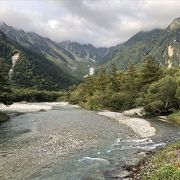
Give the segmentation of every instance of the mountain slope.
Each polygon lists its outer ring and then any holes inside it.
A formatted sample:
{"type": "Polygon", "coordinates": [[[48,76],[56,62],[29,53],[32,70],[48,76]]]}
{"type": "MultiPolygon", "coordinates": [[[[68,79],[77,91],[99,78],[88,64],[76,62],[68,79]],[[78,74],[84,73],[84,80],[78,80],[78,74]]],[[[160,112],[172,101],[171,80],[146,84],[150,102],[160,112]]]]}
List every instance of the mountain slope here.
{"type": "Polygon", "coordinates": [[[95,62],[98,63],[103,59],[108,52],[108,48],[97,48],[90,44],[82,44],[75,42],[68,41],[65,41],[60,43],[60,45],[63,47],[68,51],[77,56],[81,58],[87,58],[87,59],[89,58],[90,60],[95,62]]]}
{"type": "Polygon", "coordinates": [[[61,69],[67,73],[71,74],[81,79],[84,75],[88,74],[89,70],[92,66],[94,69],[97,65],[97,62],[102,60],[106,52],[106,48],[95,48],[94,46],[90,45],[82,45],[78,43],[66,43],[68,42],[57,43],[47,38],[42,37],[35,33],[27,32],[22,31],[24,30],[18,30],[14,28],[3,23],[0,27],[0,31],[1,29],[7,36],[9,38],[14,41],[18,42],[20,44],[24,47],[30,49],[30,50],[42,55],[55,64],[61,69]]]}
{"type": "Polygon", "coordinates": [[[121,44],[114,47],[114,49],[110,50],[109,54],[102,60],[102,63],[106,64],[106,67],[110,67],[108,66],[113,62],[115,62],[119,68],[123,69],[127,68],[129,63],[135,64],[139,66],[144,58],[149,55],[155,58],[159,61],[159,63],[167,65],[167,66],[178,65],[180,64],[180,18],[176,18],[165,30],[160,29],[156,29],[149,31],[142,32],[144,31],[142,31],[136,34],[127,41],[126,42],[121,44]],[[172,57],[171,55],[172,52],[172,57]]]}
{"type": "Polygon", "coordinates": [[[53,90],[69,88],[68,87],[78,82],[74,77],[69,75],[64,72],[53,63],[48,60],[42,55],[38,54],[35,52],[23,47],[16,42],[13,41],[8,39],[5,34],[1,31],[0,32],[0,60],[3,61],[11,67],[10,71],[9,69],[9,73],[10,79],[12,84],[18,87],[27,87],[39,89],[53,90]]]}

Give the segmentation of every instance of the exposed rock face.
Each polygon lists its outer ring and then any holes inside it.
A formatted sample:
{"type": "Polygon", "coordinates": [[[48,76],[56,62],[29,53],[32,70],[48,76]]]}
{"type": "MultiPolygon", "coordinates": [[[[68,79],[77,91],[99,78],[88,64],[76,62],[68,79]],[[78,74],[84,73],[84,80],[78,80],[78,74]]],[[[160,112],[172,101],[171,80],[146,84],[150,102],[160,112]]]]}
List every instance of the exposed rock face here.
{"type": "Polygon", "coordinates": [[[173,61],[172,57],[174,53],[174,47],[172,47],[170,46],[172,45],[168,46],[168,58],[169,56],[168,63],[168,68],[171,68],[172,66],[172,61],[173,61]]]}
{"type": "Polygon", "coordinates": [[[180,18],[175,18],[177,19],[174,19],[168,27],[170,30],[176,29],[180,28],[180,18]]]}
{"type": "Polygon", "coordinates": [[[170,46],[172,45],[168,46],[168,55],[170,59],[173,55],[174,48],[172,47],[170,46]]]}
{"type": "Polygon", "coordinates": [[[21,54],[17,53],[13,55],[12,58],[12,66],[9,72],[9,79],[11,80],[13,75],[15,64],[16,66],[16,63],[18,60],[20,56],[20,55],[21,54]]]}

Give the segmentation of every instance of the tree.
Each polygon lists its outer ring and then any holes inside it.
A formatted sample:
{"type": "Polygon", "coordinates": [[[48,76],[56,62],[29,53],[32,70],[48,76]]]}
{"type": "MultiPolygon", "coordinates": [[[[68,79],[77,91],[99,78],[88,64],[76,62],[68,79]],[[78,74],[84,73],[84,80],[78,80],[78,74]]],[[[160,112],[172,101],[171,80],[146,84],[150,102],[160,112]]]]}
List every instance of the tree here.
{"type": "Polygon", "coordinates": [[[150,56],[149,56],[144,59],[144,62],[141,69],[139,73],[140,74],[139,79],[139,86],[140,86],[142,90],[146,91],[148,89],[149,85],[155,81],[159,80],[161,77],[162,71],[159,65],[159,64],[155,59],[150,56]]]}
{"type": "Polygon", "coordinates": [[[119,84],[117,76],[117,71],[116,64],[115,63],[111,63],[111,73],[109,74],[108,83],[108,87],[110,91],[114,92],[118,92],[119,90],[119,84]]]}
{"type": "Polygon", "coordinates": [[[106,80],[106,72],[104,68],[104,67],[101,66],[99,69],[96,80],[96,84],[95,85],[98,91],[105,92],[106,90],[107,81],[106,80]]]}
{"type": "Polygon", "coordinates": [[[4,63],[2,59],[0,59],[0,103],[9,104],[11,103],[11,101],[9,97],[10,93],[10,88],[8,78],[8,72],[9,68],[7,64],[4,63]]]}
{"type": "Polygon", "coordinates": [[[173,108],[177,107],[178,101],[176,97],[177,84],[176,80],[172,77],[171,76],[167,76],[158,81],[153,83],[148,90],[148,92],[145,96],[145,100],[147,104],[146,108],[145,108],[146,110],[154,113],[158,113],[167,112],[172,108],[173,108]]]}
{"type": "Polygon", "coordinates": [[[92,74],[92,76],[88,76],[86,79],[85,84],[85,89],[86,93],[90,96],[92,96],[95,90],[94,87],[95,78],[92,74]]]}
{"type": "Polygon", "coordinates": [[[129,92],[133,97],[137,96],[138,92],[138,86],[137,82],[138,74],[136,69],[134,65],[130,63],[128,67],[128,69],[126,73],[125,72],[124,85],[124,90],[129,92]]]}

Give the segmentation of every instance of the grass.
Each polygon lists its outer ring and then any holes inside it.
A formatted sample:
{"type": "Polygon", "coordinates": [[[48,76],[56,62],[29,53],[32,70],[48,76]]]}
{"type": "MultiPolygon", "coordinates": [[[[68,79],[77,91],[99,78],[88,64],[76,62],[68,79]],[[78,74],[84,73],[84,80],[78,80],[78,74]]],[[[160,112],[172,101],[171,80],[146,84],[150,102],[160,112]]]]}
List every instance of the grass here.
{"type": "Polygon", "coordinates": [[[146,180],[180,180],[180,141],[172,145],[168,146],[163,149],[159,151],[147,161],[147,163],[144,168],[143,166],[141,169],[141,179],[146,180]]]}
{"type": "Polygon", "coordinates": [[[168,120],[177,124],[180,125],[180,111],[175,113],[174,113],[168,116],[168,120]]]}
{"type": "Polygon", "coordinates": [[[3,122],[7,121],[9,118],[9,116],[7,114],[0,112],[0,123],[3,122]]]}

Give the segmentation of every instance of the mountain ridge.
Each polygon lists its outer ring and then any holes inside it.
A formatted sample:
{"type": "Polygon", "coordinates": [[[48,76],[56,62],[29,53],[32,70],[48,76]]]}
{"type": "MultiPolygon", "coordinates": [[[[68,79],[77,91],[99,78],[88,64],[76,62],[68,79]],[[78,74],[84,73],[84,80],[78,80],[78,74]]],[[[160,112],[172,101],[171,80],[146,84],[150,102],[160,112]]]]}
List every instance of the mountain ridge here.
{"type": "MultiPolygon", "coordinates": [[[[114,47],[106,57],[104,58],[102,63],[105,64],[106,68],[109,68],[111,63],[115,63],[119,69],[127,69],[129,63],[139,66],[141,66],[143,59],[147,56],[151,56],[156,59],[159,63],[164,65],[170,68],[169,61],[172,61],[171,66],[179,66],[180,64],[180,51],[179,53],[180,45],[180,28],[179,26],[175,28],[171,29],[169,28],[172,23],[173,25],[177,18],[171,22],[165,29],[155,29],[148,31],[141,31],[135,34],[129,39],[125,42],[118,45],[114,47]],[[172,48],[173,54],[171,58],[169,55],[169,49],[172,48]]],[[[178,18],[178,23],[180,19],[180,18],[178,18]]]]}
{"type": "MultiPolygon", "coordinates": [[[[0,28],[8,39],[15,44],[17,44],[13,46],[20,48],[26,54],[30,53],[34,58],[35,56],[36,62],[42,64],[44,58],[45,64],[48,64],[61,74],[63,74],[64,80],[66,77],[74,79],[81,79],[91,72],[92,73],[99,65],[103,65],[108,69],[110,69],[110,64],[115,63],[119,69],[127,69],[129,63],[133,64],[137,66],[141,66],[143,59],[147,56],[151,56],[155,58],[159,63],[164,65],[168,67],[175,66],[180,66],[180,18],[176,18],[164,29],[153,29],[149,31],[141,31],[135,34],[125,42],[112,47],[108,48],[101,47],[97,48],[91,44],[81,44],[77,42],[67,41],[57,43],[52,40],[48,38],[43,37],[33,32],[26,32],[23,30],[18,30],[14,28],[3,23],[0,26],[0,28]]],[[[11,61],[11,56],[7,62],[13,63],[11,61]]],[[[47,72],[43,72],[44,74],[47,72]]],[[[53,74],[49,72],[51,75],[53,74]]]]}
{"type": "Polygon", "coordinates": [[[90,53],[82,54],[85,52],[84,49],[80,48],[78,50],[74,51],[69,51],[67,47],[65,48],[63,43],[58,43],[54,41],[49,38],[43,37],[35,33],[31,32],[26,32],[23,30],[18,30],[14,28],[3,23],[0,27],[0,28],[7,36],[9,38],[14,41],[18,42],[20,44],[24,47],[36,52],[42,54],[48,59],[54,63],[61,69],[65,71],[67,73],[72,74],[78,78],[82,79],[84,75],[88,74],[90,66],[91,67],[95,68],[98,62],[94,61],[93,62],[94,53],[95,51],[95,56],[97,53],[97,57],[96,60],[99,61],[103,58],[102,53],[105,52],[103,48],[101,48],[101,53],[99,53],[97,48],[96,48],[92,45],[82,45],[77,43],[79,47],[80,46],[86,47],[86,52],[90,51],[88,52],[90,53]]]}
{"type": "MultiPolygon", "coordinates": [[[[0,33],[0,57],[1,61],[5,62],[12,69],[10,81],[13,86],[24,88],[33,88],[41,90],[43,89],[50,90],[66,89],[70,86],[74,84],[78,83],[78,80],[74,77],[67,74],[60,69],[51,62],[46,59],[42,54],[39,54],[28,49],[27,49],[16,42],[9,39],[8,38],[1,30],[0,33]],[[17,54],[16,59],[13,59],[15,54],[16,56],[17,54]],[[14,67],[13,68],[13,63],[15,63],[14,67]],[[12,61],[15,60],[15,62],[12,61]]],[[[9,71],[10,73],[10,68],[9,71]]]]}

